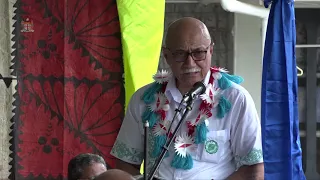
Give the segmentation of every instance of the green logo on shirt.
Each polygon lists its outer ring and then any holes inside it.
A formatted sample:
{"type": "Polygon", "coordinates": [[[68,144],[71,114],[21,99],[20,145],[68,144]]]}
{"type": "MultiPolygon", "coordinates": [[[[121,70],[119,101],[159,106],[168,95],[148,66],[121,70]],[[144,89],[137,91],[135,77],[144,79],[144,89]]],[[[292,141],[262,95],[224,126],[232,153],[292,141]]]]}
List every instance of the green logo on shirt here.
{"type": "Polygon", "coordinates": [[[208,140],[210,141],[206,141],[205,144],[205,149],[207,153],[212,154],[216,153],[218,150],[219,149],[218,144],[217,142],[213,140],[208,140]]]}

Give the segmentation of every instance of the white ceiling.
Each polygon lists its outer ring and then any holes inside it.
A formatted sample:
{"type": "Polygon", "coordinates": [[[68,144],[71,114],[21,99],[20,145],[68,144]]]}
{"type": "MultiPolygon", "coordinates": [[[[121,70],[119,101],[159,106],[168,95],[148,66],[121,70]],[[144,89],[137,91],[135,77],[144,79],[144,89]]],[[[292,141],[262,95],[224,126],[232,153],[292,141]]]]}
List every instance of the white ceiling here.
{"type": "MultiPolygon", "coordinates": [[[[295,0],[295,7],[298,8],[320,8],[320,0],[295,0]]],[[[253,4],[259,5],[263,5],[263,0],[241,0],[239,1],[247,2],[253,4]]]]}
{"type": "MultiPolygon", "coordinates": [[[[320,8],[320,0],[295,0],[295,4],[296,8],[320,8]]],[[[166,0],[167,3],[202,3],[206,4],[209,3],[218,3],[221,1],[219,0],[166,0]]],[[[243,2],[244,2],[261,6],[263,6],[262,0],[239,0],[243,2]]]]}

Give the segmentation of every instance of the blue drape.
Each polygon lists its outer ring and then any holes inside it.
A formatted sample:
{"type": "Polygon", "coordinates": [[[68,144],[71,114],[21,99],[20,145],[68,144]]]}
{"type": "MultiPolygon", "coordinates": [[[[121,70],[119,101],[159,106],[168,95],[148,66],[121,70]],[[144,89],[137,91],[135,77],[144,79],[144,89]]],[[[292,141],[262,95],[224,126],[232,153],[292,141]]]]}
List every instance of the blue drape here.
{"type": "MultiPolygon", "coordinates": [[[[265,167],[265,180],[306,180],[302,168],[302,156],[300,144],[298,112],[298,100],[297,74],[295,53],[296,35],[295,22],[294,5],[293,0],[273,0],[271,6],[266,37],[263,64],[262,93],[261,95],[262,99],[261,119],[263,147],[265,167]]],[[[271,0],[265,0],[265,5],[267,8],[271,0]]]]}

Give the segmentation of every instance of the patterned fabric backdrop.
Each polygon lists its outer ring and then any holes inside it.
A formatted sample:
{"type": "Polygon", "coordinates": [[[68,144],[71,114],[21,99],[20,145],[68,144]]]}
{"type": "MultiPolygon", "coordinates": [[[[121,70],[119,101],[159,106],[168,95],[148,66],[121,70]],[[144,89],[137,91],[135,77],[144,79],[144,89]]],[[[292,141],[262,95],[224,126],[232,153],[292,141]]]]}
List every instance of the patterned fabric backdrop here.
{"type": "Polygon", "coordinates": [[[109,166],[114,166],[114,159],[109,154],[120,127],[124,112],[123,64],[121,47],[120,30],[117,8],[115,0],[17,0],[15,5],[16,9],[14,37],[15,43],[13,74],[17,76],[18,82],[16,94],[14,123],[11,142],[12,159],[11,179],[61,179],[67,175],[67,164],[72,157],[80,153],[87,152],[97,153],[103,156],[109,166]]]}

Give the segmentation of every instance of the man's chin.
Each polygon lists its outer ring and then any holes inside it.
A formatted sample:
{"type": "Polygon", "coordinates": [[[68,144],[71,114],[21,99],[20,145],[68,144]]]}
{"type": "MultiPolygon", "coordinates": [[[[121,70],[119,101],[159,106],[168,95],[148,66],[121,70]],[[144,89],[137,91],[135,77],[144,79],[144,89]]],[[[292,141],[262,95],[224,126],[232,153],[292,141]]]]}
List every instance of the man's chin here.
{"type": "Polygon", "coordinates": [[[200,81],[202,81],[201,78],[194,78],[190,79],[184,78],[181,83],[185,85],[183,86],[187,86],[191,88],[191,86],[192,88],[194,84],[200,81]]]}

